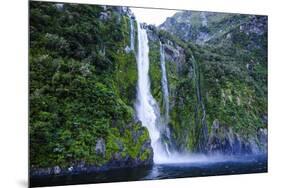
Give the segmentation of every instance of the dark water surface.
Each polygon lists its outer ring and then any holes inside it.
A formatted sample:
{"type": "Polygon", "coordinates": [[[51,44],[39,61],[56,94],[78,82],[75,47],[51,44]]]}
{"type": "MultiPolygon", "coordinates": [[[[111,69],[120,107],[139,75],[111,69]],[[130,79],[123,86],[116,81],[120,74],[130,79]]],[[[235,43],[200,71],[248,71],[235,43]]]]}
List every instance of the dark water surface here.
{"type": "Polygon", "coordinates": [[[177,178],[206,176],[223,175],[238,174],[257,173],[267,172],[267,156],[249,156],[247,157],[231,159],[220,161],[211,161],[191,163],[158,164],[151,167],[133,168],[120,169],[97,173],[81,174],[62,176],[43,177],[31,178],[30,183],[31,186],[47,186],[64,185],[77,184],[100,183],[111,182],[144,180],[163,179],[177,178]]]}

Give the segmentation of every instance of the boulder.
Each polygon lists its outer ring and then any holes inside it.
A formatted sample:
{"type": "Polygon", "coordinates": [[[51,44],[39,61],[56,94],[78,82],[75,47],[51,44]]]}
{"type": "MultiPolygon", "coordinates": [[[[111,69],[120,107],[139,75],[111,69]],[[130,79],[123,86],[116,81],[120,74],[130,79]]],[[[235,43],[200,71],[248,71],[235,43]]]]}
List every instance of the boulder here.
{"type": "Polygon", "coordinates": [[[127,55],[129,53],[133,50],[128,46],[126,46],[124,50],[127,55]]]}
{"type": "Polygon", "coordinates": [[[69,170],[67,171],[72,172],[74,168],[72,167],[74,166],[72,166],[67,169],[69,170]]]}
{"type": "Polygon", "coordinates": [[[107,20],[110,18],[110,12],[101,12],[100,15],[99,19],[102,20],[106,21],[107,20]]]}
{"type": "Polygon", "coordinates": [[[53,169],[53,173],[57,175],[58,174],[60,174],[61,170],[62,169],[58,166],[55,166],[53,169]]]}
{"type": "Polygon", "coordinates": [[[96,154],[101,155],[104,157],[105,155],[106,147],[105,146],[105,142],[103,138],[99,138],[97,141],[95,148],[95,150],[96,154]]]}
{"type": "Polygon", "coordinates": [[[265,154],[267,152],[268,142],[268,130],[265,128],[261,128],[258,130],[257,137],[258,139],[260,144],[262,145],[262,150],[265,154]]]}

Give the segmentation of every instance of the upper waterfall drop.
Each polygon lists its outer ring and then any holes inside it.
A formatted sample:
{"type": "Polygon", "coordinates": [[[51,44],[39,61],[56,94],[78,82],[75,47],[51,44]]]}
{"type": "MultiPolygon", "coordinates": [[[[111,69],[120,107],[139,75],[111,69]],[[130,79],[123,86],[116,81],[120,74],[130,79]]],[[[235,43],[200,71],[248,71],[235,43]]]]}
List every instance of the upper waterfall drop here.
{"type": "Polygon", "coordinates": [[[138,72],[137,95],[137,101],[135,106],[137,114],[137,118],[141,121],[143,126],[144,126],[148,129],[151,140],[151,145],[153,149],[154,155],[153,159],[155,163],[160,163],[166,160],[168,156],[167,152],[165,148],[161,142],[161,135],[159,127],[160,112],[159,107],[156,101],[153,97],[150,91],[149,68],[149,52],[148,39],[146,30],[142,27],[139,21],[137,25],[138,29],[138,45],[137,62],[138,72]]]}
{"type": "Polygon", "coordinates": [[[134,51],[135,49],[134,50],[135,46],[135,34],[134,25],[134,21],[130,16],[130,50],[134,51]]]}

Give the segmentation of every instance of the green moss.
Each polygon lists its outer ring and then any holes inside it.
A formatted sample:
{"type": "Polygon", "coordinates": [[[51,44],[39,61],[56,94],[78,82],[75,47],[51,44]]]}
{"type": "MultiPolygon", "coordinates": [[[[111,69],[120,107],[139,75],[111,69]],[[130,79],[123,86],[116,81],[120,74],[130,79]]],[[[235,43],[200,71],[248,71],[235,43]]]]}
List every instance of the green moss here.
{"type": "Polygon", "coordinates": [[[149,140],[147,130],[143,130],[138,141],[134,143],[133,132],[139,131],[141,125],[133,123],[134,112],[133,107],[137,75],[136,61],[133,51],[127,54],[124,49],[130,43],[129,28],[129,16],[120,15],[114,7],[107,7],[111,15],[105,20],[100,20],[100,14],[103,9],[99,6],[64,4],[63,10],[58,10],[53,3],[30,2],[31,15],[30,26],[31,32],[30,53],[30,159],[32,167],[44,167],[57,166],[66,167],[83,161],[87,164],[101,165],[111,160],[115,153],[120,152],[124,158],[127,154],[133,158],[140,157],[141,153],[140,149],[145,141],[149,140]],[[96,154],[95,147],[99,138],[105,139],[106,151],[105,156],[96,154]],[[118,144],[123,145],[123,150],[118,144]]]}
{"type": "Polygon", "coordinates": [[[131,106],[133,106],[134,98],[135,100],[136,93],[137,73],[137,66],[135,57],[133,53],[127,54],[121,53],[116,55],[117,67],[116,76],[116,80],[117,86],[119,89],[119,94],[124,101],[131,106]]]}
{"type": "Polygon", "coordinates": [[[158,103],[160,108],[160,112],[163,113],[164,111],[163,96],[161,82],[162,77],[160,59],[160,50],[159,41],[155,42],[153,41],[149,41],[149,59],[150,63],[149,70],[149,74],[151,86],[151,93],[158,103]]]}
{"type": "Polygon", "coordinates": [[[143,161],[148,160],[151,155],[151,151],[147,149],[141,154],[140,159],[143,161]]]}

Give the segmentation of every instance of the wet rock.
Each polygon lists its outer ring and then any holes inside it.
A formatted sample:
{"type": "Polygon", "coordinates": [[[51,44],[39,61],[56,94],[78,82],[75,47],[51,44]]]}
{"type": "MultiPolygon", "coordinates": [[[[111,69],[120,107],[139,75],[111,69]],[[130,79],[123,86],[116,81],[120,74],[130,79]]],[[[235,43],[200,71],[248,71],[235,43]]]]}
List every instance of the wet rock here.
{"type": "Polygon", "coordinates": [[[124,150],[124,146],[122,142],[119,140],[117,140],[116,143],[118,146],[120,152],[122,152],[124,150]]]}
{"type": "Polygon", "coordinates": [[[61,11],[63,10],[64,6],[64,4],[60,3],[56,3],[55,5],[58,10],[61,11]]]}
{"type": "Polygon", "coordinates": [[[266,128],[262,128],[258,130],[257,137],[259,141],[259,142],[262,146],[262,151],[265,153],[267,153],[268,141],[268,130],[266,128]]]}
{"type": "Polygon", "coordinates": [[[219,122],[216,118],[213,122],[212,128],[213,130],[217,130],[219,127],[219,122]]]}
{"type": "Polygon", "coordinates": [[[111,15],[110,16],[110,12],[101,12],[100,15],[99,19],[105,21],[109,19],[111,15]]]}
{"type": "Polygon", "coordinates": [[[72,172],[74,168],[72,167],[74,166],[72,166],[67,169],[69,170],[67,171],[72,172]]]}
{"type": "Polygon", "coordinates": [[[147,32],[151,30],[148,29],[148,25],[145,23],[140,23],[140,27],[143,29],[146,29],[147,31],[147,32]]]}
{"type": "Polygon", "coordinates": [[[244,154],[255,154],[266,153],[267,151],[267,129],[259,129],[256,134],[254,134],[246,136],[242,136],[236,133],[229,127],[225,125],[221,125],[219,121],[218,120],[214,120],[211,130],[210,136],[209,137],[207,146],[208,150],[208,152],[213,153],[219,153],[231,155],[244,154]]]}
{"type": "Polygon", "coordinates": [[[105,146],[105,142],[103,138],[99,138],[101,139],[98,139],[95,147],[95,152],[98,154],[103,156],[104,158],[106,149],[105,146]]]}
{"type": "Polygon", "coordinates": [[[240,154],[256,154],[266,151],[264,150],[265,146],[267,137],[263,130],[260,130],[257,135],[253,135],[246,137],[241,136],[233,131],[231,128],[225,125],[221,125],[219,121],[218,120],[214,120],[209,138],[208,139],[207,149],[209,153],[220,153],[233,155],[240,154]]]}
{"type": "Polygon", "coordinates": [[[165,58],[167,62],[175,63],[176,64],[176,68],[177,72],[178,72],[182,71],[182,67],[186,62],[185,58],[186,59],[184,51],[185,50],[181,47],[172,43],[173,44],[164,43],[166,44],[163,44],[164,49],[165,53],[165,58]]]}
{"type": "Polygon", "coordinates": [[[231,39],[232,38],[232,34],[230,33],[229,32],[226,36],[226,39],[231,39]]]}
{"type": "Polygon", "coordinates": [[[51,175],[53,170],[52,168],[32,168],[31,173],[30,171],[31,176],[40,176],[51,175]]]}
{"type": "Polygon", "coordinates": [[[54,174],[57,174],[55,175],[60,174],[61,170],[62,169],[58,166],[55,166],[53,169],[54,174]]]}
{"type": "Polygon", "coordinates": [[[113,160],[117,160],[118,161],[122,160],[122,156],[120,152],[118,152],[113,155],[113,160]]]}
{"type": "Polygon", "coordinates": [[[101,9],[102,7],[103,11],[106,11],[107,10],[107,6],[105,5],[101,5],[101,9]]]}
{"type": "Polygon", "coordinates": [[[249,137],[251,138],[248,138],[249,147],[250,149],[250,153],[254,154],[258,154],[260,151],[260,149],[258,145],[257,146],[257,142],[254,137],[249,137]]]}
{"type": "Polygon", "coordinates": [[[124,50],[126,54],[130,53],[131,52],[131,48],[128,46],[126,46],[124,50]]]}
{"type": "Polygon", "coordinates": [[[268,123],[268,117],[265,113],[264,116],[263,114],[261,118],[263,123],[267,125],[268,123]]]}
{"type": "Polygon", "coordinates": [[[266,143],[267,141],[268,136],[267,129],[266,128],[262,128],[258,130],[258,138],[260,141],[261,142],[266,143]]]}
{"type": "Polygon", "coordinates": [[[159,35],[158,37],[157,33],[150,29],[151,30],[147,30],[148,40],[154,42],[158,42],[159,40],[159,35]]]}

